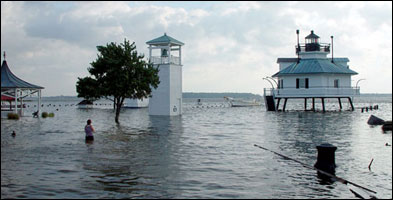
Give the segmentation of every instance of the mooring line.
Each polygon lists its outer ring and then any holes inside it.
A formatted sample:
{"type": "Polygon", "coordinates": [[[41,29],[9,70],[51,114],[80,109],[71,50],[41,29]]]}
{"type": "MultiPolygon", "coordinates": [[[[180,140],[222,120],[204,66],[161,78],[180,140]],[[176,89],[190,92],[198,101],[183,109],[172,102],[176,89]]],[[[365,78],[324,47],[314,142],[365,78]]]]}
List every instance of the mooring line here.
{"type": "Polygon", "coordinates": [[[325,175],[337,180],[342,183],[345,184],[351,184],[355,186],[363,189],[376,194],[377,192],[374,191],[365,187],[359,185],[350,181],[344,179],[336,176],[332,174],[319,169],[313,166],[311,166],[302,162],[289,157],[276,152],[263,147],[258,145],[254,144],[254,146],[271,152],[275,154],[285,158],[296,162],[299,163],[305,167],[311,169],[313,169],[325,175]]]}

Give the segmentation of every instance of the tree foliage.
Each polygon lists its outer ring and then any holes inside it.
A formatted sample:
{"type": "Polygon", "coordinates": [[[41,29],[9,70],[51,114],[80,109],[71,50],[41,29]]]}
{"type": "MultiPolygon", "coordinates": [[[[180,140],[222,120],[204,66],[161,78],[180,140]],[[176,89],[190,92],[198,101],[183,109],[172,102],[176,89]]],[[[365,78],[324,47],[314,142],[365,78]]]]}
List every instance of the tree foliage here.
{"type": "Polygon", "coordinates": [[[87,99],[94,100],[104,97],[114,101],[114,107],[116,111],[115,121],[118,123],[119,113],[125,98],[141,99],[146,98],[151,96],[152,88],[157,88],[159,83],[158,68],[153,67],[153,65],[143,60],[144,56],[137,53],[135,43],[130,44],[125,38],[124,42],[119,45],[113,42],[104,46],[97,46],[98,53],[96,60],[90,63],[91,67],[87,68],[92,77],[79,78],[76,86],[78,95],[78,97],[82,97],[87,99]]]}
{"type": "Polygon", "coordinates": [[[76,87],[78,97],[82,97],[90,101],[94,101],[100,98],[100,97],[99,93],[97,89],[98,85],[97,80],[94,79],[90,77],[80,78],[78,76],[78,79],[76,87]]]}

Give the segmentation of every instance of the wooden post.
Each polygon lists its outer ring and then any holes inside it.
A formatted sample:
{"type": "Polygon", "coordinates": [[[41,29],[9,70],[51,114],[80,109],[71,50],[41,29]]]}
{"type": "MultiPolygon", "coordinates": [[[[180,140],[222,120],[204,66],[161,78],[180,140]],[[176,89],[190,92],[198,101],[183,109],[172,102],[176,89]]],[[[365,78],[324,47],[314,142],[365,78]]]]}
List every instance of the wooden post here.
{"type": "Polygon", "coordinates": [[[312,98],[312,109],[315,113],[315,98],[312,98]]]}
{"type": "Polygon", "coordinates": [[[278,111],[281,98],[278,98],[277,106],[276,107],[276,111],[278,111]]]}
{"type": "Polygon", "coordinates": [[[18,97],[18,91],[19,90],[15,89],[15,113],[18,114],[17,110],[17,106],[18,100],[17,101],[18,97]]]}
{"type": "Polygon", "coordinates": [[[323,112],[325,112],[325,108],[324,99],[322,96],[321,101],[322,99],[322,104],[323,112]]]}
{"type": "Polygon", "coordinates": [[[285,98],[283,108],[283,113],[285,110],[286,105],[287,101],[287,98],[285,98]]]}
{"type": "Polygon", "coordinates": [[[37,115],[39,116],[40,115],[41,101],[41,91],[39,88],[38,93],[38,111],[37,115]]]}
{"type": "MultiPolygon", "coordinates": [[[[20,106],[21,104],[20,111],[22,117],[23,114],[23,98],[21,97],[20,106]]],[[[24,95],[20,95],[22,96],[24,95]]]]}
{"type": "Polygon", "coordinates": [[[353,110],[354,112],[354,107],[352,101],[350,97],[348,97],[349,102],[350,102],[352,112],[353,110]]]}
{"type": "Polygon", "coordinates": [[[335,172],[335,166],[336,168],[335,161],[335,152],[337,148],[337,147],[328,143],[324,143],[324,144],[319,145],[316,147],[318,151],[317,161],[314,166],[315,167],[322,170],[332,174],[336,173],[335,172]]]}
{"type": "Polygon", "coordinates": [[[340,110],[342,110],[342,107],[341,100],[342,99],[338,98],[340,110]]]}

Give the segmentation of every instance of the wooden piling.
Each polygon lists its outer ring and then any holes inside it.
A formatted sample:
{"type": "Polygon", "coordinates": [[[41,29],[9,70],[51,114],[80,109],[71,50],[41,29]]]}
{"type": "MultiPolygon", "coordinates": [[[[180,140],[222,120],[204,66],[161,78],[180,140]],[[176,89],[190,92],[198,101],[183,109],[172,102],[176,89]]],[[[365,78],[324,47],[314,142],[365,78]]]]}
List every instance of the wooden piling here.
{"type": "Polygon", "coordinates": [[[312,109],[315,113],[315,98],[312,98],[312,109]]]}
{"type": "Polygon", "coordinates": [[[278,99],[276,107],[276,111],[278,111],[281,98],[278,98],[278,99]]]}
{"type": "Polygon", "coordinates": [[[341,98],[338,98],[338,99],[340,110],[342,110],[341,98]]]}
{"type": "Polygon", "coordinates": [[[350,97],[348,97],[349,102],[350,102],[352,112],[353,110],[354,112],[354,107],[352,101],[350,97]]]}

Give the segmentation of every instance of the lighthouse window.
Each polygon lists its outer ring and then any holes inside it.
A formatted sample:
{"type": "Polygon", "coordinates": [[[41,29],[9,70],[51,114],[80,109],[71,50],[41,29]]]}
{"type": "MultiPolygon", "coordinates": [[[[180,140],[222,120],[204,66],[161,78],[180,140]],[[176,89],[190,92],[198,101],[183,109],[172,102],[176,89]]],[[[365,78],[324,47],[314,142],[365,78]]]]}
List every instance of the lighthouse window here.
{"type": "Polygon", "coordinates": [[[296,79],[296,88],[309,88],[309,80],[308,78],[302,79],[298,79],[300,78],[296,79]]]}
{"type": "Polygon", "coordinates": [[[334,82],[334,88],[339,88],[339,79],[335,79],[334,82]]]}

